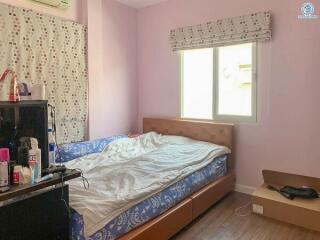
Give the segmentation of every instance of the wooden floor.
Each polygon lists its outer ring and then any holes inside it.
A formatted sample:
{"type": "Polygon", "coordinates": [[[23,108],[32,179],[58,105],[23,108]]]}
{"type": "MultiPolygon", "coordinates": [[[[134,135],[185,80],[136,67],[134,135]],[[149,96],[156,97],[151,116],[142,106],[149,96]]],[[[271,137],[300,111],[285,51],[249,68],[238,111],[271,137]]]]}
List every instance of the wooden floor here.
{"type": "MultiPolygon", "coordinates": [[[[199,239],[204,240],[276,240],[280,239],[283,240],[320,240],[320,233],[309,231],[304,229],[253,214],[242,217],[235,214],[235,209],[244,205],[250,201],[250,197],[251,196],[239,193],[232,193],[221,201],[202,216],[175,236],[172,240],[195,240],[199,239]]],[[[241,214],[245,214],[249,212],[249,207],[240,212],[241,214]]]]}

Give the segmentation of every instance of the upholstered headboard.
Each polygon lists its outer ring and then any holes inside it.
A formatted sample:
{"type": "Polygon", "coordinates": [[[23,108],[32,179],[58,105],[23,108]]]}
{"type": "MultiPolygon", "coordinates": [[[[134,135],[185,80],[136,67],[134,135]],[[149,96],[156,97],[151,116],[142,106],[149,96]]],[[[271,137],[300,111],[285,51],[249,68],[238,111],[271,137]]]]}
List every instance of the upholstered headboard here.
{"type": "MultiPolygon", "coordinates": [[[[196,121],[177,119],[165,119],[147,118],[143,118],[143,131],[144,133],[152,131],[163,134],[168,135],[172,135],[183,136],[191,138],[196,140],[210,142],[218,145],[227,146],[232,152],[233,134],[233,124],[216,123],[205,121],[196,121]]],[[[230,156],[229,169],[232,169],[234,165],[232,156],[230,156]]]]}

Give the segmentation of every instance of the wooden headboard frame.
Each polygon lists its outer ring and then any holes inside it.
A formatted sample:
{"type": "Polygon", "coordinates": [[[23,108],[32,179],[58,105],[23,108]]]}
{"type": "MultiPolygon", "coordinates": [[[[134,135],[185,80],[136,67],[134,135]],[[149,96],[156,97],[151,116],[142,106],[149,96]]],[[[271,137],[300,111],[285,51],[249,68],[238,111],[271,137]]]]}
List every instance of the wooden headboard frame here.
{"type": "MultiPolygon", "coordinates": [[[[143,118],[143,132],[145,133],[153,131],[163,134],[168,135],[172,135],[183,136],[191,138],[196,140],[210,142],[218,145],[227,146],[232,152],[233,138],[233,124],[215,123],[207,121],[199,121],[176,119],[165,119],[147,118],[143,118]]],[[[234,164],[232,155],[231,155],[228,162],[228,169],[233,171],[234,164]]]]}

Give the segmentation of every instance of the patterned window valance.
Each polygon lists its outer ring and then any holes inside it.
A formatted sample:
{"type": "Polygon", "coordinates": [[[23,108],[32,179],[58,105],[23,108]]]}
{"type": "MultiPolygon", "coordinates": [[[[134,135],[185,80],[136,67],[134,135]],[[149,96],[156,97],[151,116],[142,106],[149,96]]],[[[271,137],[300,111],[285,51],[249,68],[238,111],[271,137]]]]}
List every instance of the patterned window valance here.
{"type": "Polygon", "coordinates": [[[207,48],[228,45],[250,42],[270,40],[271,38],[271,16],[270,12],[260,12],[257,13],[214,21],[203,24],[175,29],[170,31],[170,39],[173,51],[192,49],[207,48]]]}

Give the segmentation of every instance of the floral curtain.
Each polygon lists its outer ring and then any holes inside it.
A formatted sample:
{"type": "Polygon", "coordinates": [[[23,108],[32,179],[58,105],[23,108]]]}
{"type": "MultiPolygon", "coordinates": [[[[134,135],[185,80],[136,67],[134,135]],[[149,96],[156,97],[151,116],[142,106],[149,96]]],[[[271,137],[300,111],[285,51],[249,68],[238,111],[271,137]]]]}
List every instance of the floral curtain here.
{"type": "Polygon", "coordinates": [[[17,74],[17,78],[18,82],[26,82],[34,84],[45,84],[47,91],[48,102],[56,108],[56,119],[58,143],[63,143],[80,141],[85,138],[87,126],[88,98],[88,85],[86,55],[86,26],[71,21],[67,21],[53,16],[45,15],[33,11],[12,6],[0,3],[0,73],[8,68],[14,70],[17,74]]]}

